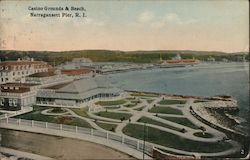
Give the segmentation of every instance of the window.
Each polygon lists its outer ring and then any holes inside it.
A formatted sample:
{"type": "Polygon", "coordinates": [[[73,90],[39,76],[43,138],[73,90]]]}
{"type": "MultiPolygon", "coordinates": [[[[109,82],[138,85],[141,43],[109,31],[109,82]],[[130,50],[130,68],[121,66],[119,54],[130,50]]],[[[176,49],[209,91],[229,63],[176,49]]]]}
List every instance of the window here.
{"type": "Polygon", "coordinates": [[[11,99],[9,99],[9,106],[13,106],[13,100],[11,99]]]}
{"type": "Polygon", "coordinates": [[[0,98],[0,106],[4,106],[4,99],[2,98],[0,98]]]}
{"type": "Polygon", "coordinates": [[[17,106],[17,100],[15,99],[13,99],[13,106],[17,106]]]}

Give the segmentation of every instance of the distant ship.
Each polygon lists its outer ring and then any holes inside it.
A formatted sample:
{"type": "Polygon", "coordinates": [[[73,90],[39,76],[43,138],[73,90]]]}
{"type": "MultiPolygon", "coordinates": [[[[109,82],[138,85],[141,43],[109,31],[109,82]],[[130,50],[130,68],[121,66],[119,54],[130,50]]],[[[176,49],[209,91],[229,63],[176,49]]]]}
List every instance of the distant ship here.
{"type": "Polygon", "coordinates": [[[160,59],[157,65],[158,66],[162,68],[168,68],[177,67],[181,67],[192,66],[198,64],[198,60],[194,59],[196,58],[188,59],[182,59],[180,55],[181,54],[178,54],[170,60],[162,60],[162,58],[160,55],[160,59]]]}

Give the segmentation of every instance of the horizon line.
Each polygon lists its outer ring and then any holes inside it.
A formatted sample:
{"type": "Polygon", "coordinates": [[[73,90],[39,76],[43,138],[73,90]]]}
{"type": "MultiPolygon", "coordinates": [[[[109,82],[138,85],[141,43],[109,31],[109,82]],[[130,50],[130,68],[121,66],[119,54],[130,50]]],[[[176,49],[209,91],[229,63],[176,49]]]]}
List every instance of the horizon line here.
{"type": "Polygon", "coordinates": [[[73,50],[20,50],[4,49],[0,49],[0,51],[9,51],[30,52],[68,52],[85,51],[99,51],[97,50],[104,51],[111,51],[128,52],[134,52],[143,51],[147,52],[152,51],[180,51],[180,52],[184,51],[201,52],[217,52],[229,54],[240,53],[249,53],[249,51],[245,51],[229,52],[224,51],[208,50],[166,50],[168,49],[164,50],[161,49],[157,50],[158,49],[152,50],[121,50],[105,49],[89,49],[73,50]]]}

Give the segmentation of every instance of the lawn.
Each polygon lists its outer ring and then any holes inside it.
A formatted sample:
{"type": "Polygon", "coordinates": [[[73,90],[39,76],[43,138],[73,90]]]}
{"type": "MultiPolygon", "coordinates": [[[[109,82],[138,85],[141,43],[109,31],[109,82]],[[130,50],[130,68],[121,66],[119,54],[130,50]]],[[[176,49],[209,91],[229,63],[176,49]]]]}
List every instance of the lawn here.
{"type": "Polygon", "coordinates": [[[163,100],[161,100],[161,101],[157,103],[163,105],[167,105],[180,104],[184,104],[187,102],[184,100],[172,100],[167,99],[163,100]]]}
{"type": "Polygon", "coordinates": [[[88,117],[87,112],[88,108],[72,108],[71,110],[78,115],[84,117],[88,117]]]}
{"type": "Polygon", "coordinates": [[[210,102],[207,100],[195,100],[194,103],[199,103],[206,102],[210,102]]]}
{"type": "Polygon", "coordinates": [[[155,100],[151,99],[147,99],[147,103],[149,104],[153,102],[155,100]]]}
{"type": "Polygon", "coordinates": [[[149,97],[158,97],[158,95],[151,94],[147,94],[136,92],[135,92],[130,95],[132,96],[136,96],[149,97]]]}
{"type": "Polygon", "coordinates": [[[114,106],[112,107],[105,107],[105,109],[111,109],[111,110],[115,109],[119,109],[121,107],[119,106],[114,106]]]}
{"type": "Polygon", "coordinates": [[[125,99],[129,100],[135,100],[137,98],[133,97],[130,97],[125,99]]]}
{"type": "Polygon", "coordinates": [[[134,103],[137,104],[142,102],[139,100],[132,100],[131,103],[134,103]]]}
{"type": "Polygon", "coordinates": [[[156,113],[172,114],[181,115],[183,114],[181,110],[169,107],[165,107],[158,106],[154,107],[153,108],[149,110],[149,112],[156,113]]]}
{"type": "MultiPolygon", "coordinates": [[[[221,141],[221,142],[214,143],[208,142],[200,142],[187,139],[174,134],[163,131],[150,127],[147,128],[149,129],[145,129],[148,132],[146,133],[147,141],[161,145],[172,148],[179,149],[186,151],[195,152],[199,152],[210,153],[223,151],[232,147],[230,143],[221,141]]],[[[142,125],[133,124],[129,124],[124,128],[123,129],[123,133],[124,133],[129,136],[139,139],[143,140],[144,131],[144,126],[142,125]]]]}
{"type": "Polygon", "coordinates": [[[143,110],[146,106],[144,106],[134,109],[135,110],[139,111],[143,110]]]}
{"type": "Polygon", "coordinates": [[[54,108],[51,110],[47,112],[49,113],[66,113],[68,111],[64,109],[57,107],[59,108],[54,108]]]}
{"type": "Polygon", "coordinates": [[[95,114],[102,117],[104,117],[114,119],[116,119],[121,120],[121,119],[125,120],[129,119],[132,115],[133,114],[126,113],[122,113],[112,112],[108,112],[102,111],[95,114]]]}
{"type": "Polygon", "coordinates": [[[138,104],[131,103],[129,104],[124,105],[124,107],[128,107],[128,108],[136,106],[138,104]]]}
{"type": "Polygon", "coordinates": [[[120,99],[122,100],[110,101],[99,101],[94,104],[98,105],[105,106],[120,105],[126,103],[126,100],[120,99]]]}
{"type": "Polygon", "coordinates": [[[112,124],[106,123],[96,122],[97,125],[102,128],[106,130],[114,132],[116,127],[118,126],[116,124],[112,124]]]}
{"type": "Polygon", "coordinates": [[[55,116],[50,116],[41,114],[41,110],[42,111],[50,108],[48,107],[44,107],[34,106],[33,109],[34,110],[28,113],[16,116],[15,118],[25,119],[30,120],[34,120],[48,122],[53,122],[55,120],[55,116]]]}
{"type": "Polygon", "coordinates": [[[171,129],[177,131],[181,132],[181,129],[176,127],[171,126],[167,124],[154,120],[143,116],[144,117],[142,117],[137,121],[139,122],[152,124],[160,126],[171,129]]]}
{"type": "Polygon", "coordinates": [[[91,128],[91,125],[85,121],[81,119],[73,117],[63,116],[53,116],[45,115],[41,114],[41,111],[50,108],[48,107],[41,107],[35,106],[32,112],[31,112],[24,114],[16,116],[15,118],[17,118],[29,120],[41,121],[45,122],[56,123],[60,124],[71,125],[83,127],[91,128]]]}
{"type": "Polygon", "coordinates": [[[69,125],[77,126],[87,128],[93,128],[89,123],[84,120],[77,118],[73,117],[69,117],[60,116],[56,117],[55,122],[52,123],[55,123],[69,125]]]}
{"type": "Polygon", "coordinates": [[[164,119],[170,121],[183,125],[194,129],[199,129],[199,127],[192,123],[189,119],[181,117],[172,117],[158,116],[159,117],[164,119]]]}

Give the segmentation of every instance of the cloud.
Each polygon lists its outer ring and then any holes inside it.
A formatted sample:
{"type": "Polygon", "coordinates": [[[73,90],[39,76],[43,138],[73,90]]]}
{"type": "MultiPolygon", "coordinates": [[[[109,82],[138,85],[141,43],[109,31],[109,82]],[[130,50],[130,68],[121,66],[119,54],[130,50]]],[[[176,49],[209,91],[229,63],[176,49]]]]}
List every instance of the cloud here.
{"type": "Polygon", "coordinates": [[[147,22],[151,21],[154,17],[154,16],[153,12],[149,11],[145,11],[141,13],[138,17],[138,21],[143,23],[146,22],[147,22]]]}
{"type": "Polygon", "coordinates": [[[153,22],[151,25],[151,27],[156,28],[162,28],[167,25],[170,24],[182,25],[195,23],[196,21],[195,19],[191,18],[187,20],[185,20],[179,17],[177,14],[173,13],[168,13],[170,14],[167,14],[157,21],[153,22]]]}

